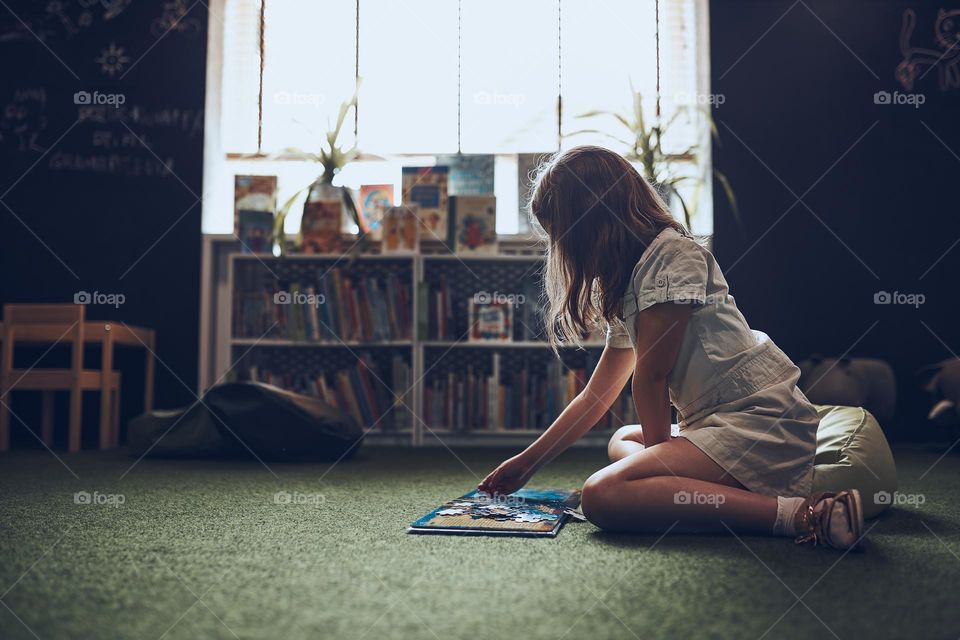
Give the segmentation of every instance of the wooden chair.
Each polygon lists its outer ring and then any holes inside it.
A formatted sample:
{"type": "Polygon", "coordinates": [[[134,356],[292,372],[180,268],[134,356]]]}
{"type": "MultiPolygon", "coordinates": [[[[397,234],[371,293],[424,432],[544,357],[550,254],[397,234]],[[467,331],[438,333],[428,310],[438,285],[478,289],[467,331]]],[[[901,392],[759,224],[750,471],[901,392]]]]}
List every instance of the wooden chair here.
{"type": "Polygon", "coordinates": [[[83,369],[84,325],[84,306],[77,304],[6,304],[3,308],[3,341],[0,362],[0,452],[9,449],[10,402],[8,394],[16,390],[41,390],[42,396],[41,432],[44,443],[49,447],[53,442],[53,403],[55,391],[70,391],[69,450],[73,454],[81,449],[82,392],[86,390],[100,390],[105,395],[101,399],[100,434],[100,450],[115,446],[119,427],[120,374],[109,369],[103,371],[83,369]],[[13,369],[14,353],[18,343],[33,345],[69,344],[71,348],[71,367],[67,369],[13,369]]]}

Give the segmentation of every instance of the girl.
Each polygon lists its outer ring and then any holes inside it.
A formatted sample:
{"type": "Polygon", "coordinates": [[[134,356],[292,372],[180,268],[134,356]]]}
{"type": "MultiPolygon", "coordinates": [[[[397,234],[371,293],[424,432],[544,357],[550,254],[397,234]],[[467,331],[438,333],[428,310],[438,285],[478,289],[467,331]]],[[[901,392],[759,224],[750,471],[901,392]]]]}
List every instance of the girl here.
{"type": "Polygon", "coordinates": [[[751,331],[738,309],[714,257],[692,239],[633,166],[611,150],[584,145],[559,154],[541,169],[531,200],[532,215],[549,237],[545,280],[551,343],[578,344],[593,326],[606,326],[606,347],[586,387],[534,443],[496,468],[478,486],[483,492],[509,494],[523,486],[537,470],[589,431],[610,407],[632,374],[632,394],[641,425],[622,426],[608,442],[610,465],[593,474],[582,487],[582,510],[595,526],[612,531],[663,532],[677,525],[686,530],[770,533],[842,549],[860,548],[863,524],[860,496],[856,490],[810,496],[818,414],[796,385],[800,370],[765,334],[751,331]],[[679,436],[671,435],[671,401],[680,415],[679,436]]]}

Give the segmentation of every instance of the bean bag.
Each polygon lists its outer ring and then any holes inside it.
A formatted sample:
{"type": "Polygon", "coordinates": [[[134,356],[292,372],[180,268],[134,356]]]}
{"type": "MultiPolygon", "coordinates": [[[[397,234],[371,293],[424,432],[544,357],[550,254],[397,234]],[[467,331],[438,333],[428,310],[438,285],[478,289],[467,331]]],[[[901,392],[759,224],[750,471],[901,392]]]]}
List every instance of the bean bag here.
{"type": "Polygon", "coordinates": [[[875,517],[890,505],[897,487],[895,463],[885,436],[876,419],[864,408],[835,405],[814,405],[821,419],[817,434],[817,444],[814,462],[813,491],[818,492],[855,488],[861,492],[865,517],[875,517]]]}

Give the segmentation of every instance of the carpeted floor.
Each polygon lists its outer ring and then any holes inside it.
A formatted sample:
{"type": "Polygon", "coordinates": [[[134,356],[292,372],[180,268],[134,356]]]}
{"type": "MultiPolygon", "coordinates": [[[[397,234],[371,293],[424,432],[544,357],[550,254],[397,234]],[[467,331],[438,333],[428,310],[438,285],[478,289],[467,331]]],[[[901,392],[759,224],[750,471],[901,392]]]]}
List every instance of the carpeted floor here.
{"type": "MultiPolygon", "coordinates": [[[[942,451],[897,451],[903,494],[923,494],[923,505],[905,505],[870,523],[870,549],[862,555],[796,548],[786,539],[720,536],[615,536],[600,533],[590,524],[569,524],[553,541],[406,535],[404,526],[439,503],[467,491],[504,453],[489,450],[457,451],[460,461],[445,449],[396,450],[368,448],[356,459],[336,466],[273,464],[144,460],[130,470],[134,460],[120,453],[61,456],[69,470],[46,451],[11,452],[0,460],[0,638],[370,638],[831,638],[956,638],[960,630],[956,598],[960,570],[960,459],[951,453],[934,465],[942,451]],[[75,504],[77,491],[97,492],[92,504],[75,504]],[[298,504],[275,504],[276,491],[288,492],[298,504]]],[[[536,477],[532,486],[575,486],[604,461],[600,450],[572,450],[536,477]]]]}

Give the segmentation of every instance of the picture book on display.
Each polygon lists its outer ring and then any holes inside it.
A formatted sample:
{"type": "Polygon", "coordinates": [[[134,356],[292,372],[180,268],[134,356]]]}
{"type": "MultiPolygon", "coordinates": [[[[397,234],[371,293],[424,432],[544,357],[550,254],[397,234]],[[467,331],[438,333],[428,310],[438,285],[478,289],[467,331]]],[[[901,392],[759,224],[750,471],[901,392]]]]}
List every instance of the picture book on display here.
{"type": "Polygon", "coordinates": [[[449,181],[448,190],[450,195],[485,195],[494,193],[495,179],[495,156],[487,154],[455,154],[438,156],[437,165],[449,166],[449,181]]]}
{"type": "Polygon", "coordinates": [[[582,522],[583,516],[576,510],[580,501],[580,490],[524,488],[509,495],[489,495],[475,490],[444,504],[417,520],[408,527],[408,532],[420,534],[482,535],[537,537],[555,537],[564,523],[571,518],[582,522]]]}
{"type": "Polygon", "coordinates": [[[450,197],[450,211],[454,226],[454,245],[456,253],[492,255],[497,253],[496,212],[496,198],[491,195],[459,195],[450,197]]]}
{"type": "Polygon", "coordinates": [[[235,175],[235,223],[234,230],[241,243],[243,253],[263,253],[271,251],[274,213],[276,208],[277,176],[235,175]]]}
{"type": "Polygon", "coordinates": [[[513,338],[513,305],[507,300],[494,300],[490,294],[479,293],[470,298],[468,315],[469,325],[468,342],[511,342],[513,338]]]}
{"type": "Polygon", "coordinates": [[[370,235],[371,240],[379,240],[381,236],[384,213],[394,204],[394,188],[392,184],[386,185],[362,185],[360,189],[360,205],[361,223],[365,232],[370,235]]]}
{"type": "MultiPolygon", "coordinates": [[[[550,158],[550,153],[522,153],[517,155],[518,171],[518,187],[519,203],[521,210],[525,211],[529,205],[533,186],[533,179],[539,166],[550,158]]],[[[528,218],[524,215],[520,216],[519,233],[526,233],[530,231],[528,218]]]]}
{"type": "Polygon", "coordinates": [[[435,239],[446,243],[448,239],[448,188],[449,166],[433,166],[431,167],[402,167],[402,204],[418,204],[417,215],[420,222],[421,238],[426,239],[435,239]]]}
{"type": "Polygon", "coordinates": [[[414,205],[403,205],[388,208],[384,214],[382,227],[381,250],[383,254],[398,254],[402,255],[416,253],[418,246],[418,241],[420,230],[417,214],[418,207],[414,205]]]}

